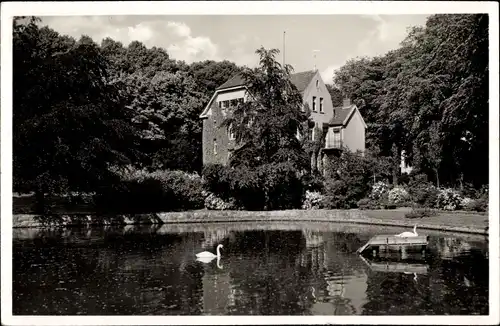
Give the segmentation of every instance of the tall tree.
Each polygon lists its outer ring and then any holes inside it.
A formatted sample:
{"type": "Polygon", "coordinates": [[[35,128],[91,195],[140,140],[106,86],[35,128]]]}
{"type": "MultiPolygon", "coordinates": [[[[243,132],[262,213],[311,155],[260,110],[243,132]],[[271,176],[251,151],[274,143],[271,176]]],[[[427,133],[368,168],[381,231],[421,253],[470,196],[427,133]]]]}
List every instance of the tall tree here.
{"type": "MultiPolygon", "coordinates": [[[[413,27],[399,49],[392,51],[381,57],[356,59],[350,61],[336,72],[334,83],[357,104],[367,123],[367,147],[381,155],[399,157],[401,152],[405,151],[409,162],[418,170],[443,183],[453,185],[459,178],[479,186],[488,182],[488,54],[488,15],[434,15],[429,17],[425,27],[413,27]]],[[[395,170],[397,160],[393,160],[395,170]]]]}
{"type": "Polygon", "coordinates": [[[297,132],[302,133],[304,123],[308,118],[307,112],[302,112],[303,104],[301,95],[289,78],[293,68],[289,65],[282,66],[274,57],[280,52],[275,49],[268,50],[261,48],[255,52],[260,56],[260,66],[253,69],[245,68],[242,72],[242,78],[246,81],[251,100],[240,104],[230,113],[224,122],[224,126],[233,128],[239,146],[235,151],[231,161],[231,165],[240,165],[257,166],[268,163],[277,163],[290,162],[299,167],[306,168],[308,164],[308,159],[300,141],[297,136],[297,132]]]}
{"type": "Polygon", "coordinates": [[[97,45],[89,38],[84,36],[77,42],[73,39],[61,36],[56,32],[46,27],[41,28],[37,26],[37,19],[15,18],[13,36],[14,57],[13,132],[14,186],[19,189],[36,191],[41,201],[45,192],[57,193],[70,190],[83,191],[93,191],[100,185],[110,181],[114,176],[110,170],[111,166],[131,163],[135,155],[135,130],[129,121],[132,113],[123,106],[121,90],[111,83],[107,73],[108,63],[97,45]]]}

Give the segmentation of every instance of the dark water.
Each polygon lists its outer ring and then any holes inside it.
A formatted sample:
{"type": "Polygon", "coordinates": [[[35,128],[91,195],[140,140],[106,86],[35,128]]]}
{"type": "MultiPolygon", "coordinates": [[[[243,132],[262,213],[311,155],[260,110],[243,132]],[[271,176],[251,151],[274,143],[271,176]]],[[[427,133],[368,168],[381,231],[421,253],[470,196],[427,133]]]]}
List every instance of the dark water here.
{"type": "Polygon", "coordinates": [[[488,314],[488,265],[487,240],[483,237],[458,237],[454,235],[419,231],[430,236],[430,243],[426,254],[396,254],[362,258],[355,253],[374,234],[402,232],[400,228],[374,228],[334,224],[246,224],[178,225],[147,228],[114,228],[70,229],[46,231],[34,229],[15,229],[13,252],[13,315],[46,314],[81,315],[250,315],[429,315],[488,314]],[[224,244],[222,259],[204,263],[195,260],[195,253],[205,250],[214,251],[218,243],[224,244]]]}

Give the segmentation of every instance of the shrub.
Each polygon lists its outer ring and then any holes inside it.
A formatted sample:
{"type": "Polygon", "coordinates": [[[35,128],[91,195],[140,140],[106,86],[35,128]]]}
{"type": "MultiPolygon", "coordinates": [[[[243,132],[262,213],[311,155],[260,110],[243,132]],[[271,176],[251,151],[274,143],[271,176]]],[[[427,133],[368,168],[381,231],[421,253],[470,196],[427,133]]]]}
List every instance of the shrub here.
{"type": "Polygon", "coordinates": [[[210,164],[204,166],[202,173],[204,188],[208,191],[215,194],[219,197],[223,199],[227,199],[231,197],[231,172],[229,168],[225,166],[216,164],[210,164]]]}
{"type": "Polygon", "coordinates": [[[364,199],[360,199],[357,203],[357,206],[361,209],[374,209],[378,208],[378,204],[377,202],[372,200],[369,198],[362,198],[364,199]]]}
{"type": "Polygon", "coordinates": [[[487,190],[483,189],[482,189],[475,194],[479,197],[477,199],[465,198],[462,199],[461,205],[463,209],[469,211],[484,212],[488,211],[488,207],[489,203],[488,198],[488,194],[487,190]]]}
{"type": "Polygon", "coordinates": [[[420,218],[436,216],[437,215],[437,211],[433,209],[427,208],[415,208],[410,212],[405,214],[405,218],[413,219],[416,218],[420,218]]]}
{"type": "Polygon", "coordinates": [[[302,205],[302,209],[306,209],[308,210],[321,208],[323,205],[324,196],[321,193],[307,190],[306,189],[305,198],[302,205]]]}
{"type": "Polygon", "coordinates": [[[297,170],[291,163],[280,163],[278,164],[266,164],[261,166],[257,169],[262,186],[265,193],[265,209],[273,210],[278,209],[287,209],[300,208],[302,204],[302,199],[304,195],[304,186],[297,170]]]}
{"type": "Polygon", "coordinates": [[[407,202],[409,199],[409,195],[407,191],[404,188],[400,187],[395,187],[389,191],[388,194],[388,200],[390,204],[399,204],[407,202]]]}
{"type": "Polygon", "coordinates": [[[472,206],[471,204],[470,209],[472,211],[483,212],[487,212],[489,207],[488,197],[484,197],[479,199],[473,200],[472,206]]]}
{"type": "Polygon", "coordinates": [[[401,174],[398,179],[398,183],[401,184],[405,185],[409,184],[410,181],[410,177],[408,173],[405,172],[401,174]]]}
{"type": "Polygon", "coordinates": [[[475,200],[468,197],[463,197],[460,204],[461,208],[467,211],[472,211],[474,206],[475,200]]]}
{"type": "Polygon", "coordinates": [[[215,165],[205,167],[203,174],[205,189],[225,201],[229,201],[233,198],[237,206],[248,210],[279,209],[300,208],[302,203],[303,191],[303,185],[302,181],[293,165],[288,163],[281,163],[279,164],[266,164],[254,169],[250,169],[243,167],[238,167],[232,168],[227,166],[215,165]]]}
{"type": "Polygon", "coordinates": [[[461,208],[462,197],[461,197],[459,192],[450,188],[445,188],[443,189],[439,189],[439,191],[437,199],[437,208],[443,209],[446,210],[455,210],[461,208]]]}
{"type": "Polygon", "coordinates": [[[206,191],[203,191],[203,195],[205,196],[205,202],[204,200],[205,208],[206,208],[210,210],[232,210],[237,209],[234,199],[228,200],[230,201],[225,201],[214,194],[206,191]]]}
{"type": "Polygon", "coordinates": [[[121,175],[122,181],[116,184],[101,188],[96,196],[96,205],[99,211],[128,212],[139,212],[170,211],[196,209],[202,208],[204,203],[204,198],[202,194],[202,182],[200,177],[195,174],[190,174],[180,171],[161,171],[149,172],[142,170],[130,171],[121,175]]]}
{"type": "Polygon", "coordinates": [[[345,150],[339,158],[333,158],[327,165],[330,176],[326,179],[325,186],[325,195],[324,208],[345,208],[345,209],[357,207],[357,202],[361,199],[365,197],[370,190],[371,173],[369,167],[369,162],[362,156],[357,153],[352,153],[345,150]]]}
{"type": "Polygon", "coordinates": [[[369,197],[373,200],[378,200],[382,199],[387,195],[389,188],[389,186],[385,183],[381,181],[377,181],[372,187],[372,189],[369,197]]]}
{"type": "Polygon", "coordinates": [[[432,208],[436,207],[439,191],[436,187],[427,181],[427,176],[421,174],[413,176],[408,186],[410,198],[411,202],[412,201],[419,206],[424,207],[432,208]]]}
{"type": "Polygon", "coordinates": [[[489,199],[488,186],[484,186],[478,191],[477,195],[477,199],[474,202],[473,207],[473,211],[484,212],[488,211],[489,203],[489,199]]]}
{"type": "Polygon", "coordinates": [[[321,175],[316,173],[314,174],[304,174],[302,177],[302,183],[304,187],[304,189],[308,190],[312,192],[319,192],[321,193],[324,189],[324,177],[321,175]]]}
{"type": "Polygon", "coordinates": [[[348,187],[346,183],[342,180],[330,180],[325,183],[325,191],[327,195],[325,195],[323,203],[323,207],[329,209],[333,209],[350,208],[354,206],[348,197],[348,187]]]}

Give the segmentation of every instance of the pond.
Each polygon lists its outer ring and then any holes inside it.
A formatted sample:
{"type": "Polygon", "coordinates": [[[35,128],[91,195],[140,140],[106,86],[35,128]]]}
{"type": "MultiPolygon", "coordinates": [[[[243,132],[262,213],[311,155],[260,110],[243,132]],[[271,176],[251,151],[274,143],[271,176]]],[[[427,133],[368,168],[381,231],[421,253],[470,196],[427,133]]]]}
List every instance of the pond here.
{"type": "Polygon", "coordinates": [[[355,251],[375,234],[394,234],[402,232],[402,228],[376,227],[330,223],[272,223],[211,224],[190,224],[136,227],[73,229],[13,229],[13,315],[327,315],[437,315],[488,314],[488,239],[481,236],[465,236],[422,230],[418,233],[429,235],[429,245],[425,254],[361,257],[355,251]],[[207,263],[197,261],[194,254],[206,250],[214,252],[218,244],[223,244],[222,257],[207,263]]]}

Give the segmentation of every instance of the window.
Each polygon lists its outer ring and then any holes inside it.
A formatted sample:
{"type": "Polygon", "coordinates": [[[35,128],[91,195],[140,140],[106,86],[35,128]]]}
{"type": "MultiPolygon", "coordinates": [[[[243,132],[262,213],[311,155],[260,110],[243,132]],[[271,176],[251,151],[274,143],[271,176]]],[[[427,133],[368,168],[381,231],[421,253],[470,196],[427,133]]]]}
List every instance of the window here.
{"type": "Polygon", "coordinates": [[[314,95],[312,98],[312,111],[315,112],[316,112],[316,98],[314,95]]]}
{"type": "Polygon", "coordinates": [[[238,104],[243,104],[244,102],[244,98],[238,98],[238,104]]]}
{"type": "Polygon", "coordinates": [[[214,145],[213,152],[214,150],[214,155],[217,155],[217,142],[215,138],[214,140],[214,145]]]}
{"type": "Polygon", "coordinates": [[[334,129],[333,132],[333,147],[336,148],[340,148],[341,146],[341,136],[340,129],[334,129]]]}
{"type": "Polygon", "coordinates": [[[323,99],[324,98],[320,97],[319,110],[320,113],[324,113],[323,103],[323,99]]]}
{"type": "Polygon", "coordinates": [[[222,108],[222,102],[221,101],[219,102],[218,103],[219,108],[222,108]]]}
{"type": "Polygon", "coordinates": [[[235,140],[235,135],[231,124],[228,129],[228,132],[229,140],[235,140]]]}
{"type": "Polygon", "coordinates": [[[319,86],[319,80],[316,80],[316,87],[318,90],[319,86]]]}

